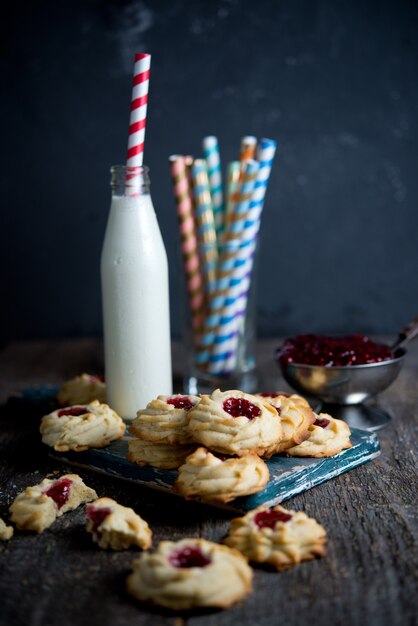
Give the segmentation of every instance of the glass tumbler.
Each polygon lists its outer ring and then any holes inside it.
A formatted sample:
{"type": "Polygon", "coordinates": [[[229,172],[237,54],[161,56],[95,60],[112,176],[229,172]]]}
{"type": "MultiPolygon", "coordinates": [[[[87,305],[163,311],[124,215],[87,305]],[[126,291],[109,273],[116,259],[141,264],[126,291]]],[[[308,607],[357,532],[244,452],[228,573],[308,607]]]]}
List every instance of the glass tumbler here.
{"type": "Polygon", "coordinates": [[[211,280],[209,272],[203,272],[205,277],[204,286],[205,297],[203,311],[197,312],[200,318],[196,319],[196,311],[191,311],[190,300],[186,293],[183,317],[184,378],[183,383],[185,393],[197,395],[204,393],[209,393],[218,388],[225,390],[236,389],[249,393],[256,392],[258,383],[255,354],[256,332],[256,288],[255,273],[256,246],[254,242],[238,241],[219,244],[208,244],[201,247],[201,255],[202,267],[208,267],[215,256],[217,261],[214,265],[216,269],[211,280]]]}

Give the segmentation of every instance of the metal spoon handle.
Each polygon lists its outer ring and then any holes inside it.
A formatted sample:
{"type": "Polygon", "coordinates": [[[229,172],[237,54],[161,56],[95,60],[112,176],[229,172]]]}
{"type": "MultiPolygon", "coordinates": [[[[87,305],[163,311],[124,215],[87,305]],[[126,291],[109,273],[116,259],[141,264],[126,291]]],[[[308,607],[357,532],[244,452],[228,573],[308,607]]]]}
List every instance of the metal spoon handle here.
{"type": "Polygon", "coordinates": [[[403,328],[399,334],[397,339],[391,347],[391,349],[395,351],[402,346],[410,341],[418,335],[418,316],[410,322],[403,328]]]}

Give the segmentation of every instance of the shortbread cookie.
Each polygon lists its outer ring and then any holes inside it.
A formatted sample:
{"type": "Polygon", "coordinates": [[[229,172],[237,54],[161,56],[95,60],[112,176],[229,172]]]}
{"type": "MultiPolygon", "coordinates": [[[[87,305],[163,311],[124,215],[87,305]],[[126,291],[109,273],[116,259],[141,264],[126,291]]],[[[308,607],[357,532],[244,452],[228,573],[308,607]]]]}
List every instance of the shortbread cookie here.
{"type": "Polygon", "coordinates": [[[196,447],[196,445],[176,445],[161,443],[157,443],[146,441],[139,439],[128,439],[128,449],[127,458],[128,460],[141,466],[150,466],[161,469],[176,469],[183,464],[186,458],[196,447]]]}
{"type": "Polygon", "coordinates": [[[261,491],[267,484],[269,477],[269,471],[267,465],[260,457],[253,453],[240,457],[223,457],[217,456],[203,447],[200,447],[188,456],[185,462],[179,469],[179,475],[174,486],[175,491],[188,498],[196,497],[207,501],[228,502],[237,497],[249,495],[261,491]]]}
{"type": "Polygon", "coordinates": [[[351,432],[349,426],[343,421],[324,413],[320,413],[316,418],[314,423],[309,429],[310,435],[308,439],[299,445],[286,450],[286,454],[297,457],[315,457],[317,458],[334,456],[343,450],[351,447],[350,436],[351,432]]]}
{"type": "Polygon", "coordinates": [[[178,444],[182,445],[190,443],[193,439],[187,429],[188,417],[189,412],[200,400],[199,396],[177,394],[169,396],[161,395],[149,403],[146,408],[137,412],[137,417],[132,423],[129,429],[130,433],[141,439],[158,443],[174,444],[178,444]]]}
{"type": "Polygon", "coordinates": [[[259,394],[274,406],[279,414],[283,432],[282,438],[279,443],[277,448],[277,452],[281,452],[285,450],[301,443],[310,437],[309,427],[315,422],[315,415],[307,401],[302,397],[296,394],[289,395],[278,393],[272,393],[270,394],[259,394]]]}
{"type": "Polygon", "coordinates": [[[240,551],[252,562],[267,564],[271,565],[278,570],[285,569],[303,561],[325,555],[326,531],[318,522],[304,513],[285,509],[279,505],[272,508],[261,506],[251,511],[242,517],[232,520],[229,533],[224,541],[227,545],[240,551]]]}
{"type": "Polygon", "coordinates": [[[162,541],[154,554],[144,553],[133,563],[133,572],[127,578],[127,591],[139,600],[152,603],[175,610],[190,609],[194,607],[214,607],[225,608],[242,599],[252,590],[252,579],[253,573],[246,560],[240,553],[227,547],[202,539],[189,538],[176,542],[162,541]]]}
{"type": "Polygon", "coordinates": [[[84,484],[81,478],[75,474],[66,474],[55,480],[45,479],[38,485],[28,487],[16,497],[10,508],[10,519],[19,529],[33,531],[40,533],[51,525],[56,518],[86,502],[89,502],[97,498],[96,492],[84,484]]]}
{"type": "Polygon", "coordinates": [[[14,530],[12,526],[7,526],[5,522],[0,518],[0,541],[6,541],[10,539],[13,535],[14,530]]]}
{"type": "Polygon", "coordinates": [[[57,396],[58,401],[61,406],[71,406],[77,404],[87,404],[95,400],[101,403],[106,403],[106,387],[103,377],[84,373],[68,381],[63,384],[57,396]]]}
{"type": "Polygon", "coordinates": [[[100,404],[97,400],[85,405],[78,405],[57,410],[42,418],[40,429],[43,442],[58,451],[66,451],[70,450],[79,451],[107,446],[111,441],[121,438],[125,431],[125,425],[122,419],[106,404],[100,404]]]}
{"type": "Polygon", "coordinates": [[[253,451],[261,456],[268,457],[274,454],[282,437],[282,429],[277,411],[263,398],[235,390],[222,392],[218,389],[210,395],[201,395],[201,401],[189,412],[189,430],[194,439],[208,448],[222,453],[241,456],[253,451]]]}
{"type": "Polygon", "coordinates": [[[142,549],[150,549],[152,542],[152,533],[146,521],[141,518],[132,508],[122,506],[112,499],[104,497],[99,499],[87,506],[87,520],[86,530],[92,535],[93,541],[97,543],[102,549],[110,548],[114,550],[125,550],[132,546],[137,546],[142,549]]]}

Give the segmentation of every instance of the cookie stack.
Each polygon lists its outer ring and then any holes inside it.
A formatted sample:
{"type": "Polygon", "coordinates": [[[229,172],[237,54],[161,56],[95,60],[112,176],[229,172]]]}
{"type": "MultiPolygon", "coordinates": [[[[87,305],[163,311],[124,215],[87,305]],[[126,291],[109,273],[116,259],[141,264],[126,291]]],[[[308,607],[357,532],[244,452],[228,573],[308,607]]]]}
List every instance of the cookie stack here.
{"type": "Polygon", "coordinates": [[[137,412],[137,417],[130,426],[129,431],[134,438],[128,441],[128,460],[142,466],[149,465],[162,469],[176,469],[184,462],[186,458],[196,447],[195,442],[188,428],[189,414],[200,401],[200,397],[191,395],[183,395],[179,394],[170,396],[160,395],[149,403],[146,408],[137,412]]]}
{"type": "Polygon", "coordinates": [[[178,469],[179,474],[174,486],[175,491],[186,497],[225,503],[237,497],[249,495],[263,490],[269,479],[269,471],[264,459],[280,453],[296,456],[330,456],[350,446],[350,431],[346,424],[327,415],[317,416],[301,396],[276,393],[252,395],[236,390],[222,392],[218,389],[210,395],[195,396],[189,395],[159,396],[140,411],[129,429],[134,438],[128,442],[128,459],[134,463],[166,469],[178,469]]]}

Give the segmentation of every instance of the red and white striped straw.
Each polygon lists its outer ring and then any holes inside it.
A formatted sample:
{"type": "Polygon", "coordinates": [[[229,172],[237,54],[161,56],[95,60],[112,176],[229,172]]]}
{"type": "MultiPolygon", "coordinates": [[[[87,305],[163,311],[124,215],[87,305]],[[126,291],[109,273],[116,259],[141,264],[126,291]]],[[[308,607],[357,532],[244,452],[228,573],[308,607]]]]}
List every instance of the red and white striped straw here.
{"type": "Polygon", "coordinates": [[[128,143],[127,162],[127,166],[134,167],[142,166],[143,162],[144,143],[148,97],[151,55],[144,53],[136,53],[135,57],[130,115],[128,143]]]}

